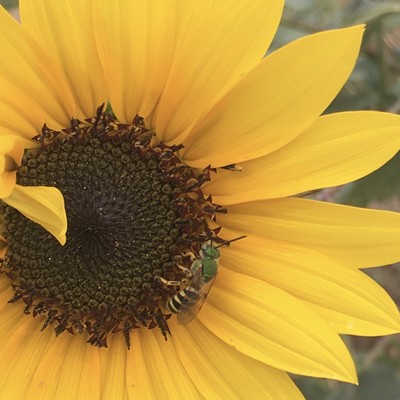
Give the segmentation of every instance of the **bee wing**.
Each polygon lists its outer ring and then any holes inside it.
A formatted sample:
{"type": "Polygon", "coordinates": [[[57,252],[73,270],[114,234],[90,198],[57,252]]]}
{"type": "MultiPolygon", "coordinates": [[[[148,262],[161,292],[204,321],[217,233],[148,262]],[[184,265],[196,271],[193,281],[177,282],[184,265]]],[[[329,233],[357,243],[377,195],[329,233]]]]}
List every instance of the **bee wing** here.
{"type": "Polygon", "coordinates": [[[178,324],[185,325],[192,321],[197,315],[201,309],[216,278],[215,275],[211,280],[205,283],[204,282],[195,282],[195,278],[189,288],[193,288],[193,296],[195,296],[195,299],[189,300],[181,305],[180,311],[178,315],[178,324]],[[194,286],[198,283],[198,287],[194,286]]]}
{"type": "Polygon", "coordinates": [[[207,284],[204,281],[204,279],[202,271],[202,267],[199,267],[194,274],[190,284],[190,286],[196,290],[197,291],[201,291],[202,287],[207,284]]]}

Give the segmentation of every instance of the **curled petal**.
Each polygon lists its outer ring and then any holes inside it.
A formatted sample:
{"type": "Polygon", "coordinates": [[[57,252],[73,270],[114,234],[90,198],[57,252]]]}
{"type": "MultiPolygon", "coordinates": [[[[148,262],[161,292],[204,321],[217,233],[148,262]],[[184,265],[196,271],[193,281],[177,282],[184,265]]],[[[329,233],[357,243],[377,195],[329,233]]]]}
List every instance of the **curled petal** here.
{"type": "Polygon", "coordinates": [[[57,189],[53,187],[35,186],[24,186],[16,185],[10,197],[3,199],[5,203],[21,212],[25,216],[40,225],[49,232],[63,245],[66,243],[67,219],[64,204],[64,199],[62,193],[57,189]]]}

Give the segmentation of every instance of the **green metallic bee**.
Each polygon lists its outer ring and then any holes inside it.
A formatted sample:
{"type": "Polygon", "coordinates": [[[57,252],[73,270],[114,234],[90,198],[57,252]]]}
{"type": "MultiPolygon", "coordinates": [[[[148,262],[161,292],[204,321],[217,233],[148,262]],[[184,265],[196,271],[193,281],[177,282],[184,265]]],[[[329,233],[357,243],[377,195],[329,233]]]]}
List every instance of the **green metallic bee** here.
{"type": "Polygon", "coordinates": [[[170,313],[178,314],[178,323],[184,325],[188,324],[196,317],[203,305],[207,297],[209,292],[217,277],[218,271],[220,252],[217,248],[224,245],[228,245],[232,242],[247,237],[241,235],[240,237],[227,241],[215,246],[209,240],[202,245],[200,251],[200,258],[195,258],[190,269],[180,267],[187,277],[180,281],[167,281],[159,277],[159,280],[164,284],[170,286],[177,286],[187,284],[189,278],[190,283],[183,289],[167,301],[166,308],[170,313]]]}

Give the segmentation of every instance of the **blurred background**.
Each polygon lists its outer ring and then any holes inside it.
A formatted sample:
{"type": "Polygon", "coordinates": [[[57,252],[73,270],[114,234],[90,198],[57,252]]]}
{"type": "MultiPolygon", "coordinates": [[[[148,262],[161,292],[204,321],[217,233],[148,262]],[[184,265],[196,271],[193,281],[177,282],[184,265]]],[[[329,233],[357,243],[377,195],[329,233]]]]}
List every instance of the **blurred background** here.
{"type": "MultiPolygon", "coordinates": [[[[366,23],[367,27],[360,56],[356,67],[348,82],[326,112],[367,109],[388,111],[400,114],[400,0],[287,0],[282,22],[271,49],[277,48],[297,38],[324,30],[366,23]]],[[[344,338],[355,360],[360,382],[358,386],[320,379],[293,377],[308,400],[400,400],[400,334],[381,338],[361,338],[348,336],[344,338]]],[[[359,206],[400,211],[400,155],[397,155],[391,162],[367,177],[348,185],[324,190],[313,196],[320,200],[359,206]]],[[[398,305],[400,305],[400,265],[395,265],[366,271],[390,293],[398,305]]],[[[0,0],[0,3],[17,16],[17,0],[0,0]]]]}

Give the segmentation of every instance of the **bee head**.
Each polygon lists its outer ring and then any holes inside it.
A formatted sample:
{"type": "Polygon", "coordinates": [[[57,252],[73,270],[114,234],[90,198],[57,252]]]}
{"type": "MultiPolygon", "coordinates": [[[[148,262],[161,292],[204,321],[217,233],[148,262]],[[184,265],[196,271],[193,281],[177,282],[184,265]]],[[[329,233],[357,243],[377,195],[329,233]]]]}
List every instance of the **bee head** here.
{"type": "Polygon", "coordinates": [[[211,245],[207,244],[203,244],[200,252],[202,257],[203,258],[207,258],[216,259],[220,257],[220,251],[216,248],[211,245]]]}

